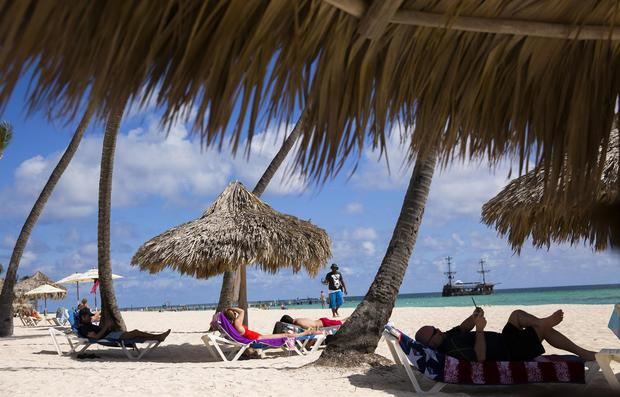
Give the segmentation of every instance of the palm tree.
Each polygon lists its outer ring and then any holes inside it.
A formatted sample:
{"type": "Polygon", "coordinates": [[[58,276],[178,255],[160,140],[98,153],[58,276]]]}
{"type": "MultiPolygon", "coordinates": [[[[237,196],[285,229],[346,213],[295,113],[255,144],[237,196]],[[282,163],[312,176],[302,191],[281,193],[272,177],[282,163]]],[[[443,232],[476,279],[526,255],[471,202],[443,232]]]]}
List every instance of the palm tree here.
{"type": "Polygon", "coordinates": [[[98,241],[98,267],[102,308],[102,318],[112,320],[114,330],[127,330],[117,304],[112,282],[112,273],[110,257],[110,220],[113,166],[117,135],[127,100],[127,98],[117,103],[108,116],[103,141],[99,188],[98,241]]]}
{"type": "Polygon", "coordinates": [[[47,202],[60,178],[68,166],[78,148],[84,133],[89,123],[93,113],[94,108],[89,105],[78,126],[67,148],[47,181],[29,214],[21,230],[12,253],[0,297],[0,337],[11,336],[13,333],[13,289],[16,282],[18,269],[21,258],[27,244],[30,235],[44,207],[47,202]]]}
{"type": "MultiPolygon", "coordinates": [[[[290,151],[303,130],[308,127],[308,112],[304,109],[292,132],[286,139],[276,155],[267,168],[256,185],[252,193],[258,197],[262,195],[273,177],[290,151]]],[[[234,294],[235,272],[226,272],[223,278],[223,282],[220,297],[216,311],[221,311],[227,307],[231,307],[234,302],[234,294]]],[[[244,324],[248,326],[248,319],[249,315],[248,310],[246,276],[246,267],[242,266],[238,269],[239,273],[239,306],[245,311],[244,324]]]]}
{"type": "Polygon", "coordinates": [[[374,280],[362,302],[358,306],[348,320],[335,335],[321,358],[321,362],[328,363],[333,359],[337,362],[339,357],[346,352],[353,353],[373,353],[377,346],[381,333],[391,314],[415,244],[422,219],[437,159],[436,152],[423,159],[417,159],[404,200],[398,220],[395,226],[391,240],[374,280]]]}
{"type": "Polygon", "coordinates": [[[10,123],[6,121],[2,121],[0,124],[0,159],[2,158],[5,151],[12,138],[13,134],[13,128],[10,123]]]}

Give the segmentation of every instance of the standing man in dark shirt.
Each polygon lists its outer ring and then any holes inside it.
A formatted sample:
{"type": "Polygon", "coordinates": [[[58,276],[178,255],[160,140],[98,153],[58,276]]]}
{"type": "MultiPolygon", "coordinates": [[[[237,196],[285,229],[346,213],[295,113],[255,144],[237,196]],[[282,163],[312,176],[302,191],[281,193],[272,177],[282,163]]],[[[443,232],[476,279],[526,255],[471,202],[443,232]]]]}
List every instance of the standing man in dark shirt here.
{"type": "Polygon", "coordinates": [[[440,330],[432,326],[422,326],[415,335],[416,340],[428,346],[453,357],[469,361],[528,361],[546,352],[541,341],[545,340],[554,347],[574,353],[587,361],[595,360],[594,352],[578,346],[561,333],[553,328],[563,320],[563,313],[560,309],[546,318],[538,318],[522,310],[513,311],[501,333],[484,331],[487,323],[482,308],[477,307],[472,315],[467,318],[458,326],[446,332],[440,330]],[[475,326],[475,332],[471,332],[475,326]]]}
{"type": "Polygon", "coordinates": [[[123,339],[127,340],[132,339],[140,339],[164,341],[169,334],[171,330],[165,332],[160,334],[153,334],[137,330],[125,332],[121,331],[111,331],[111,325],[109,322],[103,325],[102,327],[92,324],[92,320],[93,314],[88,307],[83,307],[79,312],[79,318],[80,322],[78,327],[78,331],[81,336],[91,339],[100,339],[104,338],[111,339],[123,339]]]}
{"type": "Polygon", "coordinates": [[[343,293],[347,295],[347,290],[342,275],[338,270],[338,265],[334,263],[331,266],[331,271],[326,275],[324,280],[321,282],[328,285],[329,301],[329,306],[332,311],[332,316],[335,317],[339,316],[338,309],[343,304],[344,300],[343,293]]]}

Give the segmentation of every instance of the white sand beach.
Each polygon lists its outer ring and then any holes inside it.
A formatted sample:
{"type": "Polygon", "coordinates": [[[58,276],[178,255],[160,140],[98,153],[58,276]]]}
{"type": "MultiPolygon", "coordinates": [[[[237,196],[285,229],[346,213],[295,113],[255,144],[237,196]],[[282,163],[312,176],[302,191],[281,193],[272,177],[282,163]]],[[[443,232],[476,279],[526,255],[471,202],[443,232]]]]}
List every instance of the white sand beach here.
{"type": "MultiPolygon", "coordinates": [[[[318,353],[302,357],[277,353],[267,358],[233,362],[216,361],[209,356],[200,338],[207,331],[212,312],[123,312],[128,328],[152,331],[163,331],[171,327],[172,332],[166,341],[156,350],[138,362],[129,361],[118,348],[92,347],[89,351],[97,354],[101,358],[80,360],[67,356],[57,356],[46,326],[31,328],[16,325],[14,337],[0,339],[0,396],[88,395],[123,396],[161,395],[166,396],[364,396],[412,396],[412,388],[406,376],[395,366],[382,368],[336,369],[309,365],[319,357],[318,353]]],[[[587,349],[620,348],[620,340],[606,327],[612,309],[611,305],[564,305],[565,318],[557,329],[587,349]]],[[[441,395],[533,395],[555,391],[571,395],[580,391],[593,395],[608,389],[605,380],[600,372],[586,390],[583,385],[533,385],[513,387],[470,387],[448,386],[441,395]]],[[[404,331],[413,334],[419,326],[429,323],[445,329],[457,324],[471,312],[471,308],[461,307],[436,308],[395,308],[391,321],[404,331]]],[[[250,317],[252,328],[264,333],[270,333],[274,324],[284,312],[296,317],[320,318],[327,315],[329,310],[265,310],[251,309],[250,317]]],[[[489,330],[500,330],[514,306],[484,306],[489,330]]],[[[527,311],[540,316],[546,315],[559,308],[555,305],[527,306],[527,311]]],[[[390,357],[385,343],[380,343],[377,354],[390,357]]],[[[558,353],[555,349],[546,344],[547,353],[558,353]]],[[[353,309],[341,309],[343,315],[349,315],[353,309]]],[[[620,366],[616,364],[613,368],[616,375],[620,370],[620,366]]]]}

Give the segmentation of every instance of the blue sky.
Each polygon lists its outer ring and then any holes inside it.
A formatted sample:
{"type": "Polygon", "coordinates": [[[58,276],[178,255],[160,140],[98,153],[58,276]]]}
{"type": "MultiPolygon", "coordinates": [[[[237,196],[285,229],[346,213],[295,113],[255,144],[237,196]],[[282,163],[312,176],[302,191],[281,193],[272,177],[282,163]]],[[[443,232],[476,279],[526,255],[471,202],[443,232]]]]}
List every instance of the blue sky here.
{"type": "MultiPolygon", "coordinates": [[[[190,135],[184,123],[175,124],[167,132],[158,124],[158,113],[148,105],[142,109],[130,108],[122,124],[117,146],[114,174],[111,235],[113,272],[125,276],[114,284],[120,305],[127,306],[215,302],[219,294],[222,279],[197,280],[168,271],[153,275],[141,272],[130,265],[131,256],[143,242],[171,227],[198,217],[231,180],[240,180],[251,190],[288,132],[286,126],[273,126],[255,136],[249,160],[241,152],[234,158],[225,145],[222,151],[200,148],[199,140],[190,135]]],[[[491,171],[486,163],[457,162],[446,169],[436,171],[420,234],[401,289],[403,293],[440,291],[444,281],[444,256],[453,256],[457,278],[466,281],[478,280],[477,262],[484,257],[491,272],[487,277],[504,288],[620,283],[619,260],[616,252],[593,253],[590,247],[562,245],[540,250],[527,245],[519,256],[513,254],[507,242],[479,222],[481,205],[495,194],[508,182],[509,164],[503,164],[491,171]]],[[[320,188],[296,174],[278,174],[262,198],[276,209],[310,221],[327,230],[333,241],[333,262],[339,263],[351,295],[365,294],[383,257],[401,206],[411,169],[401,166],[404,156],[396,132],[387,143],[392,173],[371,149],[363,151],[356,174],[349,175],[350,168],[320,188]]],[[[57,187],[30,239],[18,272],[21,277],[39,270],[56,279],[97,266],[97,195],[103,126],[95,125],[89,129],[73,161],[57,187]]],[[[23,87],[22,83],[0,119],[10,121],[15,127],[14,139],[0,162],[0,260],[6,270],[15,240],[27,214],[78,124],[51,123],[38,113],[26,118],[23,109],[23,87]]],[[[249,300],[317,296],[323,288],[319,277],[311,278],[306,273],[292,274],[286,270],[272,276],[253,269],[248,274],[249,300]]],[[[75,289],[71,285],[65,305],[75,303],[75,289]]],[[[80,292],[85,296],[88,289],[85,285],[80,292]]]]}

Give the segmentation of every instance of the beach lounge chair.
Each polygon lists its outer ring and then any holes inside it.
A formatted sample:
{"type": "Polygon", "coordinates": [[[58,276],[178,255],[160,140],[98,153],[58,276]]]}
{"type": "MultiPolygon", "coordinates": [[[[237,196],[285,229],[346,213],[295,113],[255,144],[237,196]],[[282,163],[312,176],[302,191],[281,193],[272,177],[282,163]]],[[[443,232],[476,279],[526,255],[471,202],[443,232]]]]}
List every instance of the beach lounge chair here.
{"type": "MultiPolygon", "coordinates": [[[[611,369],[611,362],[613,361],[620,362],[620,349],[603,349],[595,355],[597,363],[599,364],[604,376],[611,387],[616,390],[620,391],[620,383],[611,369]]],[[[612,313],[609,323],[609,327],[616,336],[620,339],[620,304],[616,304],[612,313]]]]}
{"type": "Polygon", "coordinates": [[[66,337],[70,348],[68,355],[79,354],[84,352],[91,346],[95,344],[110,347],[116,347],[121,348],[126,357],[131,360],[139,360],[159,345],[162,341],[143,339],[114,339],[110,338],[92,339],[80,335],[77,328],[78,324],[77,319],[77,311],[68,317],[72,328],[65,330],[60,330],[50,327],[49,332],[58,355],[62,356],[63,353],[57,337],[66,337]]]}
{"type": "Polygon", "coordinates": [[[383,334],[391,354],[395,362],[403,367],[412,384],[415,391],[420,394],[437,393],[447,384],[472,385],[510,385],[532,383],[586,383],[585,363],[589,366],[588,378],[599,369],[595,362],[586,363],[578,357],[573,355],[545,355],[528,362],[512,361],[501,361],[470,362],[457,359],[434,350],[414,340],[388,324],[383,334]],[[429,390],[423,390],[414,373],[413,369],[420,373],[426,378],[436,382],[429,390]]]}
{"type": "MultiPolygon", "coordinates": [[[[325,348],[326,337],[320,343],[316,342],[313,344],[311,343],[314,339],[297,340],[296,342],[298,346],[302,352],[314,352],[321,348],[325,348]]],[[[307,330],[302,327],[292,324],[278,321],[275,325],[273,333],[282,333],[286,332],[295,333],[301,333],[307,330]]],[[[324,327],[317,329],[322,332],[326,335],[332,335],[336,333],[341,326],[332,326],[330,327],[324,327]]]]}
{"type": "Polygon", "coordinates": [[[58,308],[54,317],[46,317],[46,319],[50,325],[60,327],[64,327],[69,326],[69,313],[67,309],[65,308],[59,307],[61,308],[58,308]]]}
{"type": "Polygon", "coordinates": [[[18,315],[23,325],[27,327],[36,327],[39,320],[33,317],[24,314],[20,312],[18,315]]]}
{"type": "Polygon", "coordinates": [[[224,315],[223,313],[217,313],[214,317],[212,324],[212,328],[217,330],[206,334],[201,338],[207,347],[210,355],[215,358],[219,357],[224,361],[237,361],[248,348],[252,348],[257,350],[261,358],[265,358],[265,351],[269,349],[275,349],[293,352],[299,355],[303,355],[296,345],[297,340],[314,340],[318,350],[318,345],[322,344],[327,335],[313,335],[297,338],[286,338],[266,339],[258,341],[248,339],[239,333],[224,315]]]}

